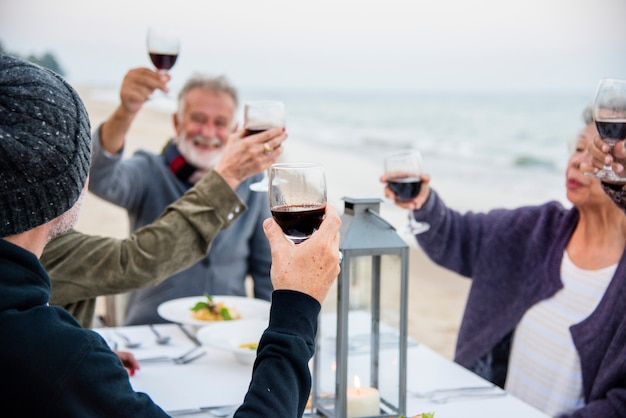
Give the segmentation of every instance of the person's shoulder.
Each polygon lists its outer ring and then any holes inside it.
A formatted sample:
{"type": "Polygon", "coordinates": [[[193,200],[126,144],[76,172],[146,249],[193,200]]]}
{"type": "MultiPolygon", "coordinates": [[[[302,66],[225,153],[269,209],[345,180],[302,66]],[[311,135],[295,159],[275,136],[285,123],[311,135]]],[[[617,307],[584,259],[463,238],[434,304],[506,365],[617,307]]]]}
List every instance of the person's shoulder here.
{"type": "Polygon", "coordinates": [[[561,224],[568,219],[574,219],[576,212],[574,209],[564,207],[562,203],[558,201],[550,201],[540,205],[527,206],[518,208],[515,212],[516,217],[518,217],[520,222],[527,222],[537,228],[547,228],[551,225],[553,227],[561,224]]]}
{"type": "Polygon", "coordinates": [[[542,230],[551,225],[556,225],[562,222],[563,220],[571,211],[563,207],[562,203],[555,201],[551,201],[538,205],[534,205],[522,206],[510,209],[503,208],[493,209],[487,213],[486,219],[489,219],[489,224],[495,229],[500,230],[504,226],[507,230],[511,230],[521,227],[521,229],[526,231],[533,230],[542,230]]]}
{"type": "Polygon", "coordinates": [[[36,306],[23,311],[15,317],[13,331],[15,340],[27,345],[34,344],[47,353],[50,358],[57,356],[66,356],[68,343],[73,347],[72,353],[76,355],[101,341],[98,335],[91,331],[82,328],[68,312],[58,306],[36,306]]]}
{"type": "Polygon", "coordinates": [[[135,159],[152,163],[154,162],[158,162],[161,164],[165,165],[164,163],[163,156],[152,151],[144,149],[138,149],[132,154],[132,158],[135,159]]]}
{"type": "Polygon", "coordinates": [[[125,164],[130,164],[141,171],[138,172],[145,175],[157,172],[171,172],[162,155],[145,149],[137,149],[132,155],[132,156],[124,161],[125,164]]]}
{"type": "Polygon", "coordinates": [[[521,206],[511,209],[507,209],[501,208],[492,210],[492,212],[508,213],[514,216],[536,216],[543,213],[558,214],[564,214],[569,211],[560,202],[556,201],[549,201],[543,204],[535,205],[529,205],[521,206]]]}

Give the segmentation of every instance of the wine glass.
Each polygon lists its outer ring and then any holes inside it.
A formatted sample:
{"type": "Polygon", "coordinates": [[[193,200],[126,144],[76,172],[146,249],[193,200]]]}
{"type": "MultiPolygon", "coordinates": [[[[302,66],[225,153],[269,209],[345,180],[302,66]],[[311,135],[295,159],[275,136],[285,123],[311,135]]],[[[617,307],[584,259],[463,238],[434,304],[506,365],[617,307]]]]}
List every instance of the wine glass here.
{"type": "MultiPolygon", "coordinates": [[[[283,103],[279,101],[256,101],[247,103],[244,105],[244,127],[246,136],[256,134],[277,127],[285,127],[285,112],[283,103]]],[[[254,183],[249,186],[252,191],[261,192],[267,192],[269,186],[266,172],[264,170],[264,177],[258,182],[254,183]]]]}
{"type": "Polygon", "coordinates": [[[325,213],[327,198],[325,171],[324,166],[318,163],[280,163],[271,165],[269,172],[269,202],[272,215],[274,219],[282,229],[286,237],[296,243],[300,243],[309,238],[320,225],[325,213]]]}
{"type": "MultiPolygon", "coordinates": [[[[386,157],[384,161],[384,166],[388,187],[395,193],[397,202],[411,201],[418,195],[421,189],[422,160],[421,155],[417,150],[411,150],[392,154],[386,157]]],[[[430,229],[430,224],[415,221],[411,210],[408,215],[409,222],[405,232],[415,235],[425,232],[430,229]]]]}
{"type": "MultiPolygon", "coordinates": [[[[602,79],[599,83],[596,93],[593,106],[593,115],[597,130],[600,136],[609,146],[611,151],[617,142],[626,139],[626,80],[608,79],[602,79]]],[[[607,183],[626,183],[626,178],[618,176],[609,164],[595,174],[589,174],[590,176],[598,178],[607,183]]]]}
{"type": "Polygon", "coordinates": [[[173,28],[166,26],[152,26],[148,28],[147,37],[147,47],[150,58],[159,73],[164,74],[168,74],[168,72],[175,64],[179,54],[180,46],[180,40],[173,28]]]}

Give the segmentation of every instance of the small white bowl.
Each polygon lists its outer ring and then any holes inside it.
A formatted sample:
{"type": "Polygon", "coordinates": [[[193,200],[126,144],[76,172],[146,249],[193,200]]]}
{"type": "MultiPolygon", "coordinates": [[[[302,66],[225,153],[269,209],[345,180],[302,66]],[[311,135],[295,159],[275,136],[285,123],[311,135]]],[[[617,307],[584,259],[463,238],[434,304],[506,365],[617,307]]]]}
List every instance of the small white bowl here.
{"type": "Polygon", "coordinates": [[[231,352],[240,363],[252,365],[256,357],[257,349],[242,348],[242,345],[259,342],[263,332],[268,327],[268,320],[251,319],[249,320],[225,321],[213,324],[199,329],[197,333],[198,340],[204,345],[214,348],[231,352]]]}

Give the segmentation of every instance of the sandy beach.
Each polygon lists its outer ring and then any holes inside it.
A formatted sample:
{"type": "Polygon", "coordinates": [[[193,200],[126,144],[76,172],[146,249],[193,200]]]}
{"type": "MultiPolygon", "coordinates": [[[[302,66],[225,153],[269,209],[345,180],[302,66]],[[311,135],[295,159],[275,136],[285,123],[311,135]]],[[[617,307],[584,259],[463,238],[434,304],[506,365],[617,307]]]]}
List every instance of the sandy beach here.
{"type": "MultiPolygon", "coordinates": [[[[404,237],[410,247],[409,304],[409,334],[448,358],[452,358],[457,332],[470,282],[432,263],[409,237],[404,237]]],[[[285,145],[284,161],[303,160],[295,156],[306,156],[306,160],[323,162],[327,170],[328,200],[342,212],[344,204],[341,197],[366,198],[382,198],[382,186],[378,181],[381,167],[352,155],[312,146],[290,136],[285,145]]],[[[89,194],[84,203],[77,229],[86,233],[123,238],[128,235],[128,223],[125,211],[89,194]]],[[[159,152],[166,138],[173,133],[170,115],[147,106],[138,116],[127,139],[126,155],[131,155],[134,150],[141,148],[159,152]]],[[[89,87],[77,88],[88,109],[93,129],[103,122],[114,109],[116,104],[100,100],[89,87]]],[[[381,215],[399,230],[406,224],[406,212],[397,208],[390,202],[382,202],[381,215]]]]}

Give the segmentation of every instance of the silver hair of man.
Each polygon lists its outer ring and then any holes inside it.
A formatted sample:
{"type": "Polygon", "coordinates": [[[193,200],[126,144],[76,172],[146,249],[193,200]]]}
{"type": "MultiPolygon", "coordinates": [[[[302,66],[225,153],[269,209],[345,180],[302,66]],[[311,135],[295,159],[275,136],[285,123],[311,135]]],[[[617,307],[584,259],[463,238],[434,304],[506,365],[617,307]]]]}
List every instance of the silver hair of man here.
{"type": "Polygon", "coordinates": [[[237,90],[226,77],[222,75],[218,76],[211,76],[199,73],[196,73],[188,79],[178,94],[178,116],[181,120],[184,112],[184,99],[187,93],[192,90],[198,88],[216,93],[224,93],[230,96],[233,100],[235,105],[235,110],[238,106],[238,94],[237,90]]]}

